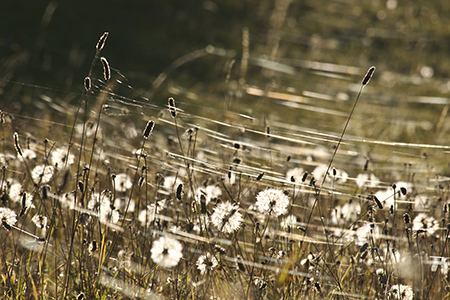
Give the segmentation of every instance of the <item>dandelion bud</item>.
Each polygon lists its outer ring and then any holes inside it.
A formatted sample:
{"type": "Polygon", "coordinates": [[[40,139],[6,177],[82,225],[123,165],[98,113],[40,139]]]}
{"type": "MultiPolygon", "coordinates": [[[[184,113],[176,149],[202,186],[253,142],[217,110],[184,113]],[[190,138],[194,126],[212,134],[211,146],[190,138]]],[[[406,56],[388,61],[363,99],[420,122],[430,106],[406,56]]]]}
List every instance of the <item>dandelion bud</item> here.
{"type": "Polygon", "coordinates": [[[154,121],[150,120],[147,124],[143,133],[144,138],[147,139],[152,133],[155,125],[154,121]]]}
{"type": "Polygon", "coordinates": [[[405,224],[409,224],[410,222],[410,217],[408,213],[405,213],[403,216],[405,224]]]}
{"type": "Polygon", "coordinates": [[[139,179],[138,184],[141,188],[145,180],[145,177],[143,176],[142,175],[139,179]]]}
{"type": "Polygon", "coordinates": [[[109,34],[109,32],[105,32],[100,38],[96,46],[96,50],[99,51],[101,51],[103,48],[105,44],[107,38],[109,34]]]}
{"type": "Polygon", "coordinates": [[[206,206],[206,200],[207,200],[205,195],[203,194],[201,194],[200,197],[201,208],[201,212],[202,214],[206,214],[207,213],[206,206]]]}
{"type": "Polygon", "coordinates": [[[242,263],[242,259],[240,255],[238,255],[236,260],[238,267],[240,271],[245,272],[246,270],[244,264],[242,263]]]}
{"type": "Polygon", "coordinates": [[[88,77],[85,77],[84,82],[84,86],[87,92],[88,91],[91,89],[91,79],[88,75],[88,77]]]}
{"type": "Polygon", "coordinates": [[[364,171],[367,171],[369,163],[369,160],[367,159],[364,166],[364,171]]]}
{"type": "Polygon", "coordinates": [[[169,110],[173,118],[177,117],[176,116],[176,109],[175,102],[174,98],[170,97],[168,100],[168,104],[169,110]]]}
{"type": "Polygon", "coordinates": [[[368,253],[368,251],[364,251],[360,257],[363,261],[366,257],[368,253]]]}
{"type": "Polygon", "coordinates": [[[379,209],[383,209],[383,205],[382,204],[376,196],[373,196],[373,199],[377,205],[379,209]]]}
{"type": "Polygon", "coordinates": [[[364,244],[360,249],[360,253],[362,253],[367,250],[368,246],[368,243],[367,242],[365,243],[364,244]]]}
{"type": "Polygon", "coordinates": [[[364,86],[367,85],[371,78],[376,68],[373,66],[371,67],[370,67],[365,76],[362,82],[363,87],[364,86]]]}
{"type": "Polygon", "coordinates": [[[25,191],[22,196],[22,200],[21,202],[22,208],[20,214],[19,212],[19,217],[24,215],[26,211],[26,202],[27,194],[25,191]]]}
{"type": "Polygon", "coordinates": [[[305,172],[303,175],[302,179],[300,180],[303,182],[305,182],[308,175],[308,172],[305,172]]]}
{"type": "Polygon", "coordinates": [[[101,61],[103,66],[104,75],[104,79],[107,80],[109,80],[111,76],[111,74],[109,64],[106,58],[105,57],[101,57],[101,61]]]}
{"type": "Polygon", "coordinates": [[[260,173],[256,179],[256,181],[260,181],[264,175],[264,172],[263,172],[261,173],[260,173]]]}
{"type": "Polygon", "coordinates": [[[406,195],[407,191],[407,189],[403,187],[401,187],[400,190],[403,195],[406,195]]]}
{"type": "Polygon", "coordinates": [[[16,131],[13,135],[14,141],[14,145],[17,152],[20,156],[23,156],[23,153],[19,143],[19,137],[17,132],[16,131]]]}

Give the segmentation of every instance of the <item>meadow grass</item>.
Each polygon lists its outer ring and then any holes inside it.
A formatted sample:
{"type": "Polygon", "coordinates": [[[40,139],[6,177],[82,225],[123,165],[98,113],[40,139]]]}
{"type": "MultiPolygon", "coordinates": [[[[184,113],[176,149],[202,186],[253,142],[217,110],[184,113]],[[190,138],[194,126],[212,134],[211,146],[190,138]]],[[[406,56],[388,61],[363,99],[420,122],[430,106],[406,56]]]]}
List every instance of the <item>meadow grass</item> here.
{"type": "MultiPolygon", "coordinates": [[[[355,91],[345,95],[356,100],[351,110],[344,110],[338,100],[331,105],[315,105],[306,98],[287,91],[267,90],[245,83],[242,77],[249,65],[257,65],[267,72],[289,73],[292,66],[257,57],[252,60],[245,50],[239,80],[231,81],[235,53],[210,46],[179,59],[155,80],[153,90],[161,88],[169,73],[186,63],[204,56],[216,56],[228,61],[224,83],[228,94],[217,106],[203,107],[201,96],[169,84],[167,104],[157,104],[147,95],[139,94],[121,72],[100,55],[109,38],[106,33],[99,40],[91,67],[84,81],[84,89],[76,106],[55,98],[43,98],[44,109],[53,113],[36,119],[3,111],[1,117],[2,202],[0,240],[1,296],[8,299],[164,299],[414,299],[448,299],[448,240],[450,217],[448,198],[448,168],[443,162],[450,147],[428,142],[396,142],[377,131],[377,121],[363,116],[379,104],[372,92],[363,91],[374,71],[365,72],[334,73],[354,80],[355,91]],[[323,116],[315,125],[292,122],[292,111],[323,116]],[[272,116],[269,111],[289,107],[284,117],[272,116]],[[260,108],[265,114],[252,109],[256,101],[270,103],[260,108]],[[364,111],[353,118],[354,109],[364,111]]],[[[427,125],[413,120],[408,128],[413,131],[427,125]]],[[[403,136],[392,124],[392,135],[403,136]]],[[[442,130],[433,140],[442,139],[442,130]]],[[[445,119],[446,111],[436,114],[445,119]]]]}

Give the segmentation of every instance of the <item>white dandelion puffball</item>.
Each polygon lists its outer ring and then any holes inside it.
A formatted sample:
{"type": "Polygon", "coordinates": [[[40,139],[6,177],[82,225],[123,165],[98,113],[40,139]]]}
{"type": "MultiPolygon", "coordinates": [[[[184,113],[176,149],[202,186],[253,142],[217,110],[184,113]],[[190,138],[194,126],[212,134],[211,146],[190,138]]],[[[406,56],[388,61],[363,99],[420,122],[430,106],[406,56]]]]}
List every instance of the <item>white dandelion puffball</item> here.
{"type": "Polygon", "coordinates": [[[53,177],[54,169],[52,166],[47,165],[37,165],[33,170],[31,175],[34,182],[37,183],[43,183],[41,184],[49,183],[52,177],[53,177]]]}
{"type": "Polygon", "coordinates": [[[219,229],[219,231],[226,233],[231,233],[239,229],[243,221],[243,217],[239,210],[239,206],[228,201],[220,203],[214,208],[214,212],[211,216],[211,221],[213,225],[219,229]]]}
{"type": "Polygon", "coordinates": [[[295,168],[288,170],[286,174],[286,181],[291,182],[292,182],[292,178],[296,183],[302,182],[303,177],[305,173],[306,172],[302,169],[304,168],[295,168]]]}
{"type": "Polygon", "coordinates": [[[50,159],[52,163],[52,165],[57,166],[59,167],[57,168],[62,168],[67,165],[68,166],[72,165],[74,162],[74,155],[71,153],[69,153],[67,148],[57,148],[52,151],[50,159]]]}
{"type": "Polygon", "coordinates": [[[413,291],[411,287],[407,285],[399,284],[395,285],[393,285],[390,289],[388,296],[388,299],[409,300],[413,300],[413,291]]]}
{"type": "Polygon", "coordinates": [[[124,192],[131,188],[132,186],[132,182],[129,176],[125,173],[121,173],[121,174],[116,175],[114,180],[115,186],[116,191],[123,192],[124,192]]]}
{"type": "Polygon", "coordinates": [[[0,207],[0,220],[2,224],[5,228],[9,230],[10,228],[8,227],[15,225],[17,221],[17,214],[12,210],[8,208],[4,207],[0,207]]]}
{"type": "Polygon", "coordinates": [[[151,253],[151,257],[154,262],[162,267],[169,268],[176,266],[182,257],[182,246],[180,242],[175,239],[165,236],[164,236],[153,242],[151,253]]]}
{"type": "Polygon", "coordinates": [[[285,214],[290,203],[290,199],[282,190],[270,188],[262,191],[257,194],[256,198],[256,202],[255,204],[259,212],[277,217],[278,216],[285,214]]]}
{"type": "Polygon", "coordinates": [[[199,257],[196,263],[198,271],[199,270],[202,276],[213,270],[218,266],[218,261],[216,257],[210,253],[208,251],[208,253],[199,257]]]}

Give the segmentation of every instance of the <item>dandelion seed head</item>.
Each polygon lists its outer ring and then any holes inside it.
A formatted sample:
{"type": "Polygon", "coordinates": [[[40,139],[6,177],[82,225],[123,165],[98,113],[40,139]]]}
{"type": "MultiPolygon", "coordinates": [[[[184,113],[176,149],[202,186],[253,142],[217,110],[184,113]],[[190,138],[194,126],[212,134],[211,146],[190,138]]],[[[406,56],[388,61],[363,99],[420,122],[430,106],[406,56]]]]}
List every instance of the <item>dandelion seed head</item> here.
{"type": "Polygon", "coordinates": [[[357,202],[348,202],[343,205],[344,206],[340,206],[334,207],[336,208],[331,211],[331,221],[330,219],[331,224],[338,225],[342,225],[346,223],[347,222],[353,222],[357,220],[361,212],[361,207],[359,203],[357,202]]]}
{"type": "Polygon", "coordinates": [[[33,196],[26,192],[27,191],[22,191],[22,185],[18,183],[13,183],[15,184],[12,184],[9,190],[9,195],[10,199],[14,202],[21,203],[24,196],[25,198],[25,206],[27,210],[31,208],[35,208],[35,206],[33,203],[33,196]]]}
{"type": "Polygon", "coordinates": [[[380,185],[381,182],[380,181],[373,173],[368,174],[366,173],[361,173],[357,175],[356,180],[356,185],[360,188],[374,188],[380,185]]]}
{"type": "Polygon", "coordinates": [[[70,209],[74,209],[75,205],[74,200],[75,198],[74,193],[64,193],[59,199],[59,200],[64,207],[68,207],[70,209]]]}
{"type": "Polygon", "coordinates": [[[121,173],[121,174],[116,175],[114,179],[116,192],[117,191],[122,192],[124,192],[131,188],[132,186],[132,182],[129,176],[125,173],[121,173]]]}
{"type": "Polygon", "coordinates": [[[17,221],[17,214],[12,210],[8,208],[4,207],[0,207],[0,219],[3,226],[5,228],[9,230],[10,228],[8,227],[15,225],[17,221]]]}
{"type": "Polygon", "coordinates": [[[41,184],[49,183],[53,176],[54,171],[54,167],[49,165],[37,165],[33,170],[31,175],[35,183],[43,183],[41,184]]]}
{"type": "Polygon", "coordinates": [[[138,216],[138,219],[141,224],[142,227],[150,226],[152,222],[156,219],[156,215],[164,208],[165,204],[165,200],[163,200],[158,202],[158,206],[154,203],[151,204],[147,206],[147,209],[141,210],[138,216]]]}
{"type": "Polygon", "coordinates": [[[195,193],[195,199],[199,205],[201,202],[201,197],[202,195],[206,198],[205,204],[207,205],[211,200],[216,199],[222,195],[222,192],[220,188],[214,185],[208,185],[206,188],[202,187],[198,188],[195,193]]]}
{"type": "Polygon", "coordinates": [[[199,257],[196,263],[198,271],[199,270],[201,274],[201,275],[205,275],[210,272],[214,270],[218,265],[218,261],[216,257],[210,253],[208,251],[208,253],[199,257]]]}
{"type": "Polygon", "coordinates": [[[449,263],[450,265],[449,258],[447,257],[432,257],[431,264],[431,270],[432,272],[436,272],[438,269],[439,266],[440,268],[440,270],[441,274],[446,275],[448,274],[449,268],[449,263]]]}
{"type": "Polygon", "coordinates": [[[208,215],[206,214],[201,214],[198,216],[199,217],[195,219],[194,224],[193,230],[199,233],[201,232],[199,231],[204,231],[208,229],[210,221],[210,219],[208,215]]]}
{"type": "Polygon", "coordinates": [[[182,246],[180,242],[175,239],[171,238],[167,236],[162,236],[162,237],[154,241],[152,246],[151,253],[151,257],[154,262],[159,265],[166,268],[170,268],[176,266],[182,257],[182,246]]]}
{"type": "Polygon", "coordinates": [[[286,230],[289,228],[295,228],[297,225],[297,216],[293,215],[289,215],[285,217],[284,217],[280,224],[282,228],[286,230]]]}
{"type": "Polygon", "coordinates": [[[62,168],[67,165],[68,166],[72,165],[74,162],[74,155],[71,153],[68,154],[68,152],[67,148],[55,148],[51,153],[51,155],[50,160],[53,166],[58,166],[58,168],[62,168]]]}
{"type": "Polygon", "coordinates": [[[243,217],[239,210],[239,206],[228,201],[226,202],[221,202],[214,208],[214,212],[211,216],[211,223],[221,231],[225,233],[231,233],[239,229],[243,221],[243,217]]]}
{"type": "Polygon", "coordinates": [[[292,182],[292,178],[296,183],[301,183],[302,181],[302,179],[305,173],[303,169],[304,168],[295,168],[288,170],[286,174],[286,181],[291,182],[292,182]]]}
{"type": "MultiPolygon", "coordinates": [[[[36,154],[34,150],[28,149],[22,149],[22,156],[26,159],[31,160],[36,158],[36,154]]],[[[18,159],[20,157],[19,153],[18,155],[18,159]]]]}
{"type": "Polygon", "coordinates": [[[182,180],[179,177],[175,176],[168,176],[164,178],[164,183],[163,187],[168,191],[172,191],[176,189],[179,185],[179,184],[183,184],[182,180]]]}
{"type": "Polygon", "coordinates": [[[126,212],[134,212],[135,210],[136,204],[134,200],[132,198],[129,203],[129,205],[128,202],[130,200],[127,198],[116,198],[114,202],[114,207],[116,207],[118,209],[125,210],[127,206],[127,203],[128,205],[128,211],[126,212]]]}
{"type": "MultiPolygon", "coordinates": [[[[330,169],[325,181],[325,182],[329,183],[333,183],[333,182],[341,184],[346,182],[348,178],[348,174],[344,171],[339,169],[334,169],[336,174],[337,175],[334,175],[331,169],[330,169]]],[[[311,173],[314,178],[315,178],[317,182],[322,183],[324,177],[329,166],[325,165],[319,165],[321,166],[317,166],[311,173]]]]}
{"type": "Polygon", "coordinates": [[[45,216],[36,214],[36,215],[33,216],[32,221],[38,228],[45,229],[47,225],[47,217],[45,216]]]}
{"type": "Polygon", "coordinates": [[[389,291],[388,298],[390,300],[412,300],[413,298],[413,291],[411,287],[407,285],[400,284],[398,284],[391,287],[389,291]]]}
{"type": "Polygon", "coordinates": [[[271,188],[269,188],[258,193],[256,197],[256,201],[255,205],[260,213],[271,215],[276,217],[285,214],[290,203],[290,199],[282,190],[271,188]]]}
{"type": "Polygon", "coordinates": [[[435,218],[424,213],[419,213],[414,219],[412,223],[412,228],[413,232],[424,231],[428,236],[432,236],[439,232],[440,228],[440,224],[439,223],[435,218]]]}

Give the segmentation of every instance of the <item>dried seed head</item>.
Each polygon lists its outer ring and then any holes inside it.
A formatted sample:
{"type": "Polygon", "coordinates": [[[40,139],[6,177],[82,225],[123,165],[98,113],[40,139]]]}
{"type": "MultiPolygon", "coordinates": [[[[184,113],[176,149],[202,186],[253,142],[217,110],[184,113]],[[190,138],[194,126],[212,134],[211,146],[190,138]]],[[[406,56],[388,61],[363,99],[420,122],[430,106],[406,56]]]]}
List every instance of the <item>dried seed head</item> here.
{"type": "Polygon", "coordinates": [[[83,193],[84,191],[84,185],[82,181],[79,181],[78,183],[78,187],[81,192],[83,193]]]}
{"type": "Polygon", "coordinates": [[[25,214],[27,206],[26,208],[26,204],[27,194],[25,191],[22,196],[21,204],[22,206],[21,213],[20,211],[19,216],[23,216],[25,214]]]}
{"type": "Polygon", "coordinates": [[[400,190],[403,195],[406,195],[407,191],[407,189],[403,187],[401,187],[400,190]]]}
{"type": "Polygon", "coordinates": [[[23,156],[23,153],[19,143],[19,137],[17,132],[16,131],[13,135],[14,141],[14,145],[17,152],[20,156],[23,156]]]}
{"type": "Polygon", "coordinates": [[[405,224],[409,224],[410,222],[410,217],[408,213],[405,213],[403,216],[405,224]]]}
{"type": "Polygon", "coordinates": [[[367,242],[365,243],[364,244],[360,249],[360,253],[361,253],[367,250],[367,249],[369,245],[367,242]]]}
{"type": "Polygon", "coordinates": [[[170,97],[168,100],[168,104],[169,110],[173,118],[177,117],[176,116],[176,109],[175,102],[174,98],[170,97]]]}
{"type": "Polygon", "coordinates": [[[364,86],[367,85],[371,78],[376,68],[373,66],[369,68],[362,82],[363,87],[364,86]]]}
{"type": "Polygon", "coordinates": [[[302,179],[300,180],[303,182],[305,182],[308,175],[308,172],[305,172],[303,175],[302,179]]]}
{"type": "Polygon", "coordinates": [[[377,205],[379,209],[383,209],[383,205],[382,204],[377,197],[373,195],[373,199],[377,205]]]}
{"type": "Polygon", "coordinates": [[[361,255],[360,257],[363,261],[365,259],[368,254],[368,251],[364,251],[361,255]]]}
{"type": "Polygon", "coordinates": [[[97,52],[101,51],[103,48],[105,44],[107,38],[109,34],[109,32],[105,32],[100,38],[96,46],[96,48],[97,52]]]}
{"type": "Polygon", "coordinates": [[[150,120],[147,124],[143,133],[144,138],[147,139],[152,133],[155,125],[154,121],[150,120]]]}
{"type": "Polygon", "coordinates": [[[180,183],[177,188],[176,193],[176,198],[181,201],[182,200],[183,184],[180,183]]]}
{"type": "Polygon", "coordinates": [[[84,86],[87,92],[88,91],[91,89],[91,79],[88,75],[88,77],[85,77],[84,82],[84,86]]]}
{"type": "Polygon", "coordinates": [[[138,184],[141,188],[145,180],[145,177],[143,176],[141,176],[138,182],[138,184]]]}
{"type": "Polygon", "coordinates": [[[240,271],[245,272],[246,270],[246,269],[243,263],[242,257],[239,255],[237,255],[236,261],[239,269],[240,271]]]}
{"type": "Polygon", "coordinates": [[[109,64],[106,58],[104,57],[102,57],[100,58],[103,66],[104,75],[104,79],[107,80],[109,80],[111,78],[111,74],[109,64]]]}
{"type": "Polygon", "coordinates": [[[367,171],[369,163],[369,159],[367,159],[364,166],[364,171],[367,171]]]}

